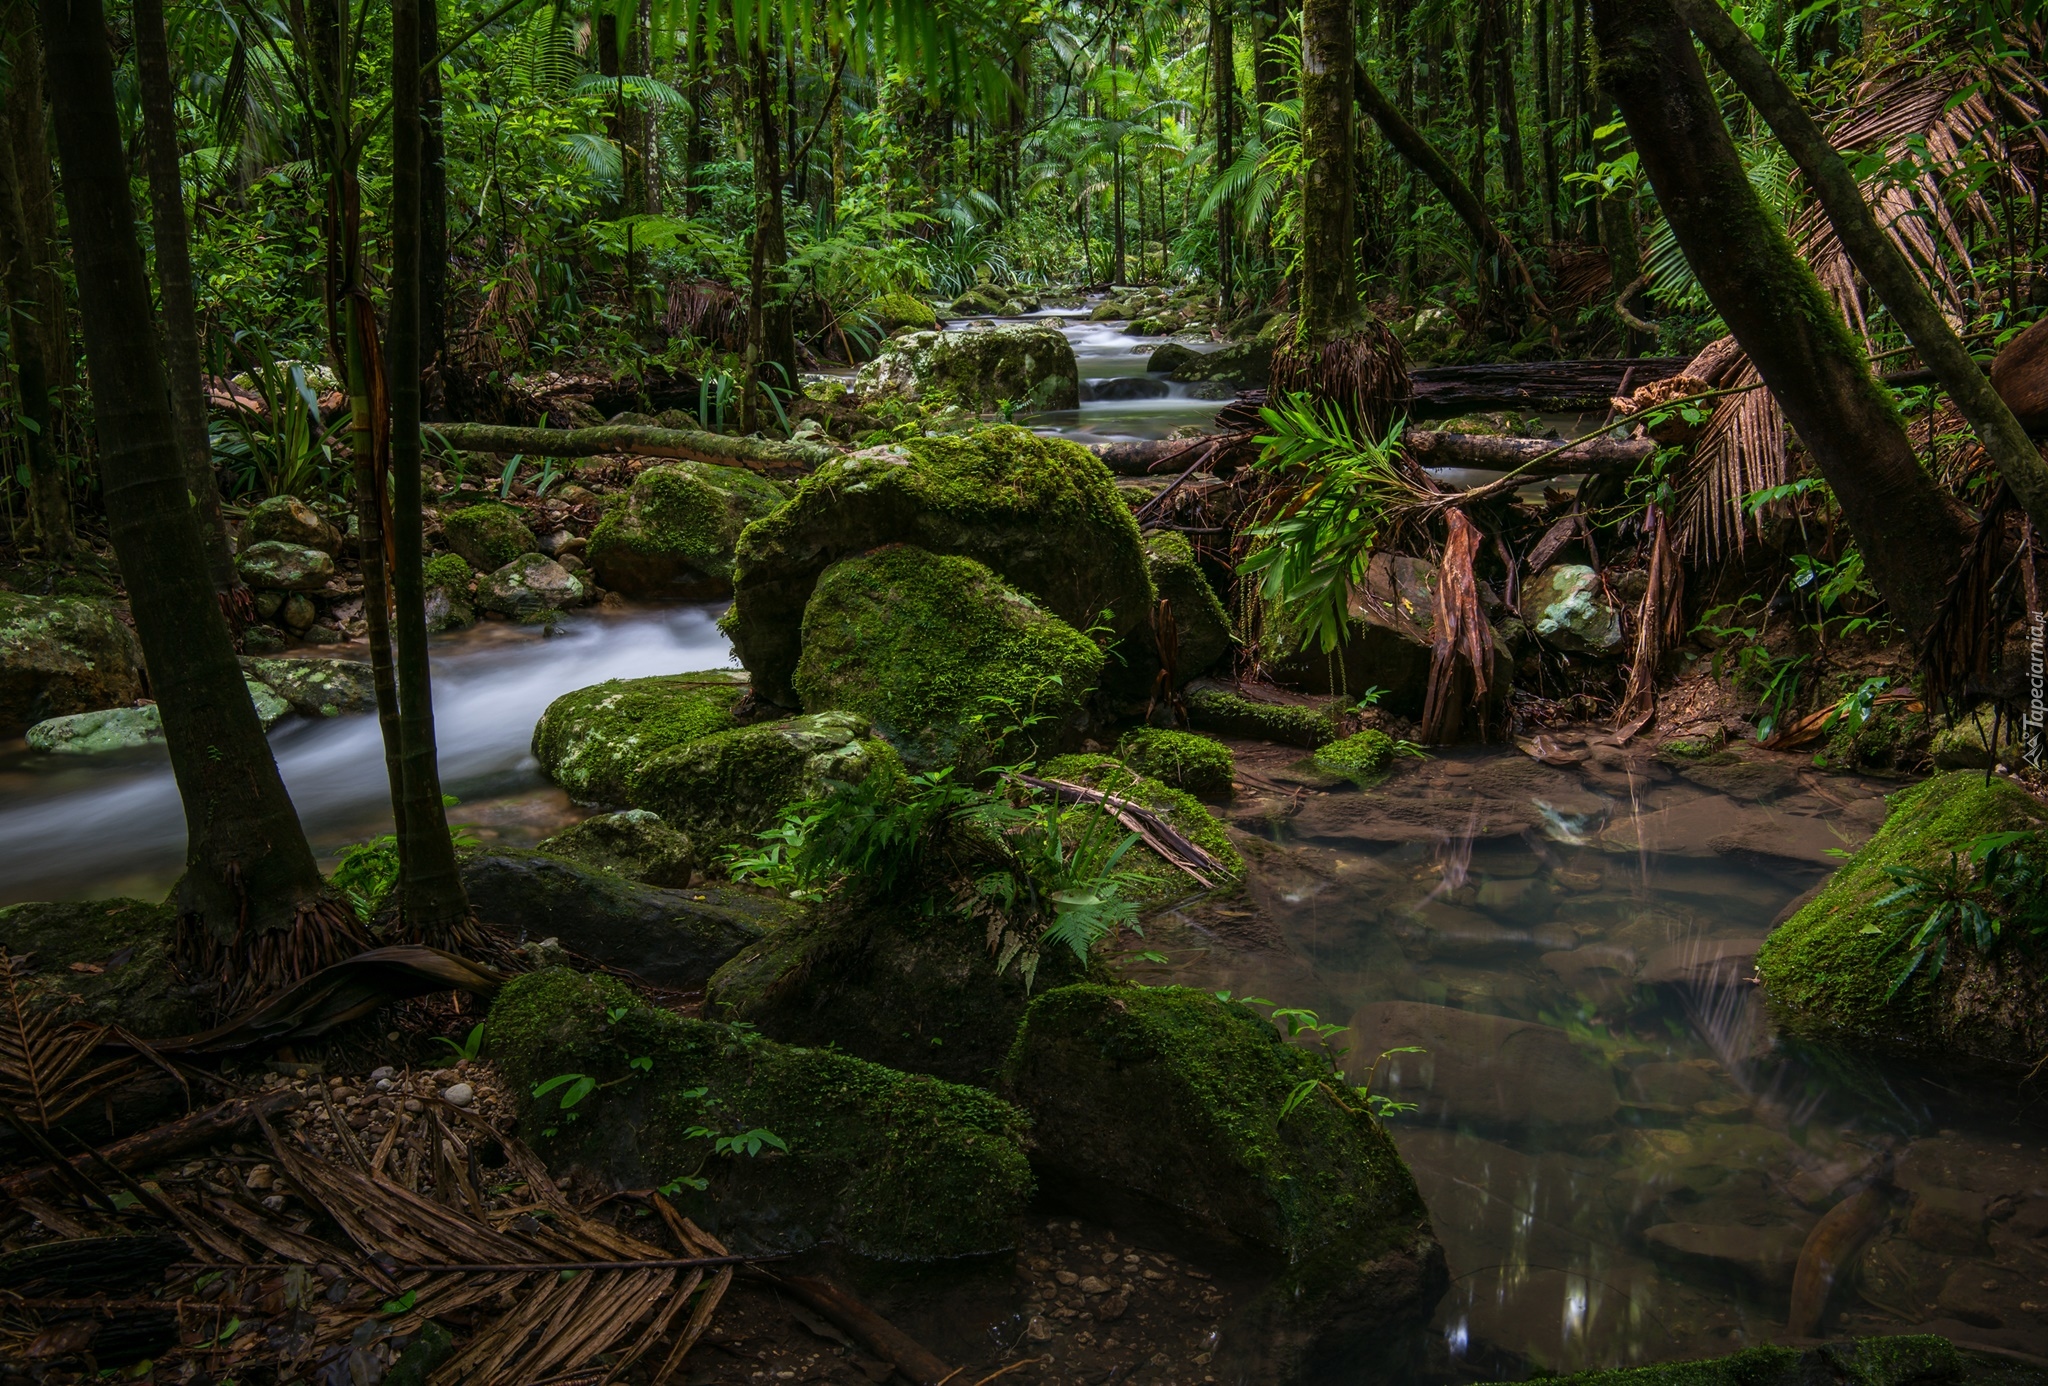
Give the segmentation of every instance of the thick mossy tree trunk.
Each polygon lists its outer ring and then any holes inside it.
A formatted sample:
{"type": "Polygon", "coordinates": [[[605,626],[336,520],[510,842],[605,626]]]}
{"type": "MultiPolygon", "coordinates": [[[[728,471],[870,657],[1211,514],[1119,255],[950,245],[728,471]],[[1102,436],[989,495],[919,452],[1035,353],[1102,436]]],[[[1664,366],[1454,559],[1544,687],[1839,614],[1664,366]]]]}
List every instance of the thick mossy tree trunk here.
{"type": "Polygon", "coordinates": [[[161,0],[134,0],[133,21],[145,164],[149,185],[162,327],[174,425],[215,588],[240,621],[254,618],[251,598],[234,567],[212,461],[188,229],[180,167],[177,118],[161,0]]]}
{"type": "Polygon", "coordinates": [[[187,819],[187,870],[178,887],[180,963],[195,980],[219,981],[224,1008],[352,954],[364,944],[352,915],[327,893],[245,687],[225,619],[215,598],[176,440],[129,187],[105,19],[98,0],[44,0],[40,6],[100,449],[101,478],[112,538],[127,586],[187,819]]]}
{"type": "Polygon", "coordinates": [[[420,355],[425,373],[423,411],[427,417],[442,417],[446,406],[446,312],[448,248],[446,159],[438,14],[439,0],[419,0],[421,71],[420,122],[422,149],[420,228],[420,355]]]}
{"type": "Polygon", "coordinates": [[[760,411],[764,390],[794,391],[798,382],[793,310],[785,278],[787,244],[783,210],[781,152],[776,118],[774,68],[769,59],[764,35],[756,31],[750,44],[751,78],[747,84],[754,101],[755,225],[750,268],[747,379],[742,399],[742,432],[755,433],[765,420],[760,411]]]}
{"type": "Polygon", "coordinates": [[[1397,339],[1363,310],[1357,293],[1354,250],[1356,186],[1354,7],[1346,0],[1302,0],[1301,142],[1305,168],[1302,183],[1302,254],[1293,333],[1275,353],[1268,382],[1271,394],[1307,393],[1341,410],[1353,422],[1375,433],[1384,431],[1409,391],[1406,363],[1397,339]]]}
{"type": "Polygon", "coordinates": [[[1790,152],[1822,204],[1845,250],[1953,399],[2037,529],[2048,534],[2048,463],[1956,334],[1904,254],[1878,224],[1852,173],[1797,96],[1755,44],[1712,0],[1676,0],[1680,13],[1790,152]]]}
{"type": "Polygon", "coordinates": [[[1593,0],[1596,80],[1619,104],[1643,167],[1693,271],[1821,469],[1864,555],[1866,570],[1901,625],[1916,636],[1927,628],[1961,556],[1969,521],[1959,505],[1918,463],[1899,417],[1840,316],[1748,179],[1684,22],[1668,0],[1593,0]]]}
{"type": "Polygon", "coordinates": [[[11,308],[6,325],[15,368],[29,472],[28,507],[33,529],[44,558],[62,560],[77,546],[63,467],[58,457],[51,394],[58,382],[57,339],[64,330],[63,284],[56,271],[54,226],[44,118],[43,60],[30,0],[8,0],[0,6],[0,50],[7,62],[4,116],[5,205],[0,205],[0,251],[7,259],[5,285],[11,308]]]}

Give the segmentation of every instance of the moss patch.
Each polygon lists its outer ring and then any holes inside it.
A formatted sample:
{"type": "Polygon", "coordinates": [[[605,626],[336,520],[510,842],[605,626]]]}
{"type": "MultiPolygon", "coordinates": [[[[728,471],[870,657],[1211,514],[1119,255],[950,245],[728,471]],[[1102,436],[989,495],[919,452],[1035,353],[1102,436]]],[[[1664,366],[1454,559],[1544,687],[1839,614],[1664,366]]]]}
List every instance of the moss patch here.
{"type": "Polygon", "coordinates": [[[802,655],[794,684],[807,710],[847,709],[871,720],[910,764],[924,769],[954,763],[978,768],[990,756],[989,733],[1028,716],[1044,719],[1021,736],[1044,745],[1072,741],[1078,712],[1102,669],[1103,653],[1092,641],[1007,587],[982,564],[898,544],[836,565],[822,575],[804,614],[802,655]]]}
{"type": "Polygon", "coordinates": [[[1222,689],[1205,688],[1192,690],[1186,696],[1192,724],[1199,729],[1314,749],[1337,739],[1340,733],[1335,717],[1319,708],[1256,701],[1222,689]]]}
{"type": "Polygon", "coordinates": [[[905,326],[927,331],[936,328],[938,321],[935,311],[929,304],[908,293],[892,293],[878,296],[867,303],[865,311],[884,332],[893,332],[905,326]]]}
{"type": "Polygon", "coordinates": [[[35,723],[55,717],[109,708],[132,702],[141,694],[142,655],[135,636],[116,614],[111,602],[79,597],[42,598],[0,591],[0,736],[13,736],[35,723]]]}
{"type": "Polygon", "coordinates": [[[1140,728],[1127,733],[1118,743],[1115,755],[1136,773],[1190,793],[1215,795],[1229,792],[1234,776],[1234,760],[1228,747],[1209,737],[1155,728],[1140,728]]]}
{"type": "Polygon", "coordinates": [[[428,588],[440,587],[456,592],[466,593],[475,572],[470,563],[459,554],[449,553],[435,556],[425,564],[423,574],[423,585],[428,588]]]}
{"type": "Polygon", "coordinates": [[[717,670],[628,680],[614,680],[565,694],[549,705],[536,726],[531,747],[544,772],[579,802],[612,805],[631,804],[631,782],[641,767],[667,750],[737,726],[732,710],[748,689],[747,676],[741,671],[717,670]]]}
{"type": "Polygon", "coordinates": [[[1145,536],[1144,545],[1148,570],[1158,596],[1170,603],[1178,639],[1176,673],[1182,682],[1202,675],[1222,661],[1233,647],[1229,620],[1221,601],[1202,570],[1185,535],[1167,530],[1145,536]]]}
{"type": "Polygon", "coordinates": [[[1323,770],[1360,781],[1376,779],[1386,773],[1396,753],[1395,741],[1387,733],[1376,729],[1369,729],[1319,748],[1313,756],[1314,763],[1323,770]]]}
{"type": "Polygon", "coordinates": [[[142,1036],[160,1038],[191,1033],[201,1028],[203,1008],[175,981],[170,962],[176,917],[172,906],[127,899],[25,903],[0,910],[0,946],[12,955],[28,955],[33,969],[28,985],[29,995],[62,1007],[67,1015],[97,1023],[119,1024],[142,1036]],[[73,962],[98,970],[75,971],[73,962]]]}
{"type": "Polygon", "coordinates": [[[443,534],[450,548],[475,568],[485,572],[496,571],[522,554],[536,551],[537,544],[521,513],[511,506],[495,502],[487,502],[460,509],[442,518],[443,534]]]}
{"type": "Polygon", "coordinates": [[[1015,1221],[1033,1193],[1033,1179],[1021,1147],[1026,1121],[1018,1110],[982,1091],[901,1073],[843,1055],[787,1046],[728,1025],[692,1020],[647,1006],[615,979],[551,969],[513,979],[495,1000],[485,1031],[488,1051],[520,1098],[522,1134],[537,1141],[551,1163],[596,1169],[623,1187],[644,1187],[695,1174],[710,1181],[706,1192],[678,1191],[681,1210],[718,1232],[741,1235],[751,1246],[795,1250],[833,1239],[866,1256],[918,1262],[1008,1249],[1014,1242],[1015,1221]],[[574,1122],[565,1120],[556,1099],[530,1097],[532,1087],[562,1073],[586,1073],[605,1085],[578,1104],[574,1122]],[[788,1150],[715,1157],[710,1140],[686,1134],[699,1125],[725,1135],[771,1130],[788,1150]],[[629,1065],[636,1057],[651,1060],[643,1076],[629,1065]]]}
{"type": "Polygon", "coordinates": [[[539,850],[622,875],[635,882],[664,887],[686,887],[692,879],[693,848],[689,838],[663,822],[659,815],[641,808],[587,818],[539,844],[539,850]]]}
{"type": "Polygon", "coordinates": [[[1817,895],[1770,935],[1756,960],[1773,1010],[1788,1028],[1819,1037],[1848,1038],[1917,1050],[1968,1054],[2001,1061],[2032,1062],[2048,1039],[2048,990],[2036,958],[2024,966],[2014,958],[2023,945],[2011,942],[1990,960],[1959,940],[1952,941],[1946,966],[1935,980],[1920,972],[1891,998],[1886,998],[1908,955],[1891,945],[1898,928],[1874,903],[1897,886],[1886,867],[1940,868],[1986,833],[2048,829],[2048,810],[2011,783],[1969,770],[1944,774],[1893,797],[1890,814],[1880,831],[1844,865],[1817,895]]]}
{"type": "Polygon", "coordinates": [[[591,536],[586,558],[601,584],[631,597],[674,600],[711,600],[730,595],[735,547],[743,527],[775,510],[787,498],[783,487],[743,469],[686,461],[649,468],[639,474],[622,504],[610,505],[591,536]]]}
{"type": "MultiPolygon", "coordinates": [[[[1039,768],[1040,777],[1080,784],[1125,798],[1163,815],[1179,832],[1221,864],[1232,882],[1242,880],[1245,865],[1221,824],[1193,795],[1137,774],[1116,759],[1101,755],[1072,755],[1052,760],[1039,768]]],[[[1159,899],[1182,895],[1195,888],[1192,879],[1140,844],[1120,864],[1145,879],[1145,888],[1138,893],[1140,898],[1159,899]]]]}

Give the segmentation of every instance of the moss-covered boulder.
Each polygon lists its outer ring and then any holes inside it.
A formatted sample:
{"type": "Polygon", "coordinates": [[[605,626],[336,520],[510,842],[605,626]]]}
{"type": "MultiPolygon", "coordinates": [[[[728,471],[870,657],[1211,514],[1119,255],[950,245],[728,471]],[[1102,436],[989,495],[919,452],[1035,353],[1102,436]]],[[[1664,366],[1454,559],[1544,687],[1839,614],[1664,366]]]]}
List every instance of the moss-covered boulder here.
{"type": "Polygon", "coordinates": [[[732,956],[788,920],[793,909],[779,898],[726,885],[706,884],[687,889],[666,889],[642,884],[617,873],[540,851],[495,849],[466,852],[460,860],[461,875],[471,905],[483,922],[500,927],[522,943],[554,938],[577,955],[633,972],[651,982],[670,987],[699,987],[732,956]]]}
{"type": "Polygon", "coordinates": [[[1034,1185],[1022,1145],[1026,1124],[1018,1110],[982,1091],[894,1071],[847,1055],[784,1045],[745,1029],[686,1018],[647,1006],[615,979],[550,969],[513,979],[495,999],[486,1027],[487,1050],[521,1101],[521,1134],[535,1142],[554,1168],[594,1170],[620,1187],[646,1187],[699,1178],[706,1188],[677,1190],[678,1207],[739,1250],[800,1250],[833,1241],[864,1257],[927,1262],[1009,1249],[1034,1185]],[[587,1075],[603,1085],[565,1113],[558,1104],[564,1088],[533,1098],[532,1088],[565,1073],[587,1075]],[[691,1134],[699,1128],[724,1137],[767,1131],[755,1154],[715,1155],[712,1137],[691,1134]]]}
{"type": "Polygon", "coordinates": [[[990,413],[1005,403],[1031,410],[1066,410],[1079,406],[1079,370],[1072,347],[1058,328],[1020,324],[973,331],[920,331],[885,341],[876,358],[859,368],[854,389],[869,399],[892,397],[932,404],[950,404],[972,413],[990,413]]]}
{"type": "Polygon", "coordinates": [[[531,620],[547,613],[563,611],[584,603],[587,593],[582,581],[551,559],[537,553],[523,554],[478,581],[475,604],[484,610],[523,620],[531,620]]]}
{"type": "MultiPolygon", "coordinates": [[[[133,751],[164,743],[165,737],[159,706],[152,704],[72,714],[39,722],[26,730],[23,738],[32,750],[63,755],[91,755],[133,751]]],[[[245,673],[243,681],[265,732],[292,712],[292,705],[267,684],[245,673]]]]}
{"type": "Polygon", "coordinates": [[[235,555],[234,562],[238,576],[250,587],[258,590],[300,593],[322,590],[335,575],[334,559],[321,549],[275,540],[266,540],[248,546],[235,555]]]}
{"type": "Polygon", "coordinates": [[[90,901],[26,903],[0,909],[0,947],[10,954],[30,957],[27,993],[62,1007],[66,1015],[98,1023],[120,1025],[143,1037],[167,1037],[197,1032],[205,1019],[204,999],[179,982],[170,962],[177,921],[173,906],[130,899],[103,899],[90,901]]]}
{"type": "Polygon", "coordinates": [[[807,710],[849,710],[869,720],[913,768],[926,769],[952,764],[976,769],[997,752],[992,739],[1026,718],[1041,719],[1016,737],[1044,747],[1075,743],[1084,729],[1083,702],[1103,669],[1103,652],[1094,642],[1008,586],[979,562],[901,544],[838,562],[821,575],[803,617],[803,650],[793,683],[807,710]]]}
{"type": "Polygon", "coordinates": [[[1552,564],[1527,581],[1521,592],[1520,616],[1541,642],[1567,652],[1591,655],[1607,655],[1619,652],[1623,639],[1621,612],[1607,595],[1599,575],[1590,567],[1573,564],[1552,564]]]}
{"type": "Polygon", "coordinates": [[[692,878],[693,849],[689,838],[666,824],[657,814],[643,809],[631,809],[586,818],[540,843],[538,850],[627,877],[642,884],[674,888],[688,887],[692,878]]]}
{"type": "MultiPolygon", "coordinates": [[[[1769,936],[1756,958],[1773,1014],[1790,1030],[1822,1040],[2030,1066],[2048,1049],[2048,938],[2028,937],[2024,925],[2008,927],[2001,945],[1988,957],[1958,933],[1949,937],[1946,962],[1938,971],[1924,961],[1905,985],[1892,991],[1912,956],[1906,937],[1933,906],[1933,897],[1903,900],[1890,910],[1877,904],[1902,884],[1887,868],[1945,871],[1953,857],[1969,873],[1973,845],[1986,835],[2014,832],[2048,834],[2048,809],[2011,782],[1974,771],[1943,774],[1893,797],[1887,822],[1813,897],[1769,936]]],[[[2048,836],[2022,844],[2037,870],[2048,858],[2048,836]]]]}
{"type": "Polygon", "coordinates": [[[508,505],[496,502],[485,502],[454,511],[442,518],[443,538],[450,548],[476,569],[486,573],[496,571],[522,554],[537,551],[538,546],[520,511],[508,505]]]}
{"type": "Polygon", "coordinates": [[[1233,645],[1229,620],[1219,598],[1200,567],[1185,535],[1166,530],[1145,536],[1144,545],[1148,572],[1158,597],[1170,603],[1177,638],[1176,674],[1182,684],[1211,670],[1229,654],[1233,645]]]}
{"type": "Polygon", "coordinates": [[[753,844],[756,835],[776,825],[789,804],[828,792],[833,783],[857,783],[872,773],[901,775],[901,761],[887,742],[874,738],[867,720],[847,712],[828,712],[720,731],[682,744],[648,759],[631,781],[628,797],[635,806],[651,809],[691,840],[696,866],[711,866],[722,847],[753,844]]]}
{"type": "Polygon", "coordinates": [[[474,572],[467,560],[457,553],[439,554],[426,563],[424,574],[426,625],[431,634],[465,628],[475,623],[476,617],[472,599],[474,572]]]}
{"type": "Polygon", "coordinates": [[[1214,1371],[1224,1380],[1302,1380],[1343,1361],[1348,1379],[1374,1379],[1366,1367],[1402,1350],[1401,1338],[1424,1323],[1448,1283],[1444,1262],[1415,1182],[1387,1134],[1318,1058],[1285,1042],[1259,1014],[1200,990],[1079,984],[1046,992],[1029,1007],[1004,1072],[1003,1091],[1032,1115],[1035,1166],[1049,1194],[1139,1236],[1199,1237],[1273,1269],[1275,1280],[1222,1333],[1225,1350],[1245,1353],[1214,1371]]]}
{"type": "Polygon", "coordinates": [[[238,548],[245,549],[260,542],[275,541],[318,549],[333,557],[339,554],[344,539],[339,530],[310,507],[295,497],[279,496],[265,499],[253,507],[237,533],[238,548]]]}
{"type": "Polygon", "coordinates": [[[1150,727],[1131,730],[1118,742],[1116,756],[1138,774],[1195,794],[1220,795],[1230,791],[1234,774],[1234,760],[1229,748],[1211,737],[1150,727]]]}
{"type": "MultiPolygon", "coordinates": [[[[1159,814],[1189,841],[1206,852],[1223,869],[1224,879],[1209,882],[1217,888],[1242,881],[1245,864],[1219,821],[1190,794],[1138,774],[1114,758],[1104,755],[1069,755],[1046,762],[1039,770],[1040,777],[1098,790],[1159,814]]],[[[1151,902],[1181,896],[1200,886],[1193,878],[1141,844],[1126,855],[1119,868],[1135,873],[1142,881],[1134,896],[1151,902]]]]}
{"type": "Polygon", "coordinates": [[[1195,360],[1179,363],[1171,378],[1181,382],[1218,381],[1238,389],[1263,388],[1270,376],[1275,344],[1271,341],[1256,339],[1231,343],[1217,350],[1199,355],[1195,360]]]}
{"type": "Polygon", "coordinates": [[[1385,732],[1375,729],[1368,729],[1317,749],[1312,758],[1315,765],[1327,773],[1344,776],[1362,782],[1377,779],[1385,774],[1397,753],[1396,741],[1385,732]]]}
{"type": "Polygon", "coordinates": [[[783,487],[744,469],[686,461],[647,468],[636,479],[622,502],[610,505],[591,536],[585,557],[601,586],[634,598],[693,601],[714,600],[731,595],[735,545],[744,526],[776,509],[787,498],[783,487]]]}
{"type": "Polygon", "coordinates": [[[948,309],[952,317],[993,317],[1001,314],[1004,300],[1000,292],[991,284],[976,284],[951,301],[948,309]]]}
{"type": "Polygon", "coordinates": [[[2041,1386],[2048,1381],[2048,1371],[2016,1360],[2018,1354],[1989,1356],[1965,1352],[1946,1339],[1929,1335],[1900,1335],[1826,1344],[1802,1350],[1768,1344],[1747,1348],[1728,1357],[1577,1373],[1551,1378],[1552,1386],[1815,1386],[1820,1383],[1843,1386],[1963,1386],[1964,1382],[1992,1386],[2041,1386]]]}
{"type": "Polygon", "coordinates": [[[1322,707],[1251,699],[1225,687],[1210,685],[1190,688],[1185,695],[1191,724],[1198,730],[1313,749],[1338,739],[1342,732],[1336,717],[1322,707]]]}
{"type": "Polygon", "coordinates": [[[340,659],[243,657],[241,663],[246,678],[264,684],[290,705],[291,709],[309,717],[329,717],[375,711],[374,673],[367,662],[340,659]]]}
{"type": "Polygon", "coordinates": [[[629,785],[641,766],[661,753],[698,738],[738,726],[732,711],[749,689],[747,674],[737,670],[714,670],[601,683],[565,694],[550,704],[536,725],[531,748],[544,773],[579,803],[622,807],[631,803],[629,785]]]}
{"type": "Polygon", "coordinates": [[[723,623],[762,698],[788,707],[800,705],[794,683],[805,611],[820,576],[833,564],[889,543],[906,543],[935,553],[974,559],[1072,627],[1085,633],[1104,621],[1112,641],[1143,631],[1153,594],[1138,530],[1102,461],[1075,444],[1006,425],[866,450],[824,465],[804,480],[789,504],[744,531],[737,550],[734,606],[723,623]]]}
{"type": "Polygon", "coordinates": [[[869,301],[865,308],[867,314],[884,333],[891,333],[906,327],[921,330],[934,330],[938,325],[938,319],[931,305],[911,294],[901,292],[880,295],[869,301]]]}

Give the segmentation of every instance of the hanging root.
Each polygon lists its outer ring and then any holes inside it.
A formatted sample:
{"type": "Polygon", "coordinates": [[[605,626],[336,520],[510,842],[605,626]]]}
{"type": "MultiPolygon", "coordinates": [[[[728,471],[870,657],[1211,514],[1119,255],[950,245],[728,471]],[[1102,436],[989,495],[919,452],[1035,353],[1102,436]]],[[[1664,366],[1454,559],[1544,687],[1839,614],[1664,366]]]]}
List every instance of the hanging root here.
{"type": "Polygon", "coordinates": [[[1403,411],[1412,396],[1407,360],[1399,339],[1384,326],[1373,320],[1359,329],[1320,343],[1301,340],[1298,333],[1283,331],[1283,343],[1273,356],[1268,394],[1276,399],[1290,393],[1307,393],[1320,402],[1335,404],[1353,425],[1376,436],[1385,433],[1397,413],[1403,411]]]}
{"type": "Polygon", "coordinates": [[[217,1013],[232,1014],[324,968],[344,960],[372,946],[353,910],[330,897],[302,900],[289,926],[251,931],[245,904],[233,938],[223,942],[200,915],[184,912],[179,918],[175,950],[178,971],[193,982],[216,981],[220,987],[214,1002],[217,1013]]]}
{"type": "Polygon", "coordinates": [[[2004,585],[1998,560],[2004,516],[2013,504],[2010,493],[2001,481],[1985,508],[1978,527],[1924,637],[1920,654],[1921,694],[1928,708],[1962,709],[1991,682],[2002,624],[1999,588],[2004,585]]]}
{"type": "Polygon", "coordinates": [[[1481,740],[1492,734],[1486,705],[1494,654],[1491,627],[1480,605],[1473,566],[1480,543],[1480,531],[1457,509],[1445,511],[1448,533],[1435,587],[1434,641],[1421,730],[1422,739],[1429,744],[1444,744],[1458,739],[1466,705],[1473,707],[1481,740]]]}

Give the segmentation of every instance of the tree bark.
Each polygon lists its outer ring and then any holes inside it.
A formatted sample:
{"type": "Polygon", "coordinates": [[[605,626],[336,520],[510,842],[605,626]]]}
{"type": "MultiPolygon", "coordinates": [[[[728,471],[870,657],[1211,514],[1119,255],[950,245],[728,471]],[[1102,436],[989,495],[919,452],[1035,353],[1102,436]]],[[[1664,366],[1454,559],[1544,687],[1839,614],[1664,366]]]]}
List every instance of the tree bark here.
{"type": "Polygon", "coordinates": [[[782,171],[776,119],[773,66],[768,59],[765,36],[757,30],[751,41],[752,92],[756,107],[754,139],[755,167],[755,229],[750,266],[747,383],[742,399],[742,433],[753,433],[761,427],[760,396],[765,389],[795,390],[798,382],[793,313],[784,277],[787,248],[782,202],[782,171]]]}
{"type": "Polygon", "coordinates": [[[1686,27],[1668,0],[1593,0],[1598,83],[1615,97],[1660,203],[1699,281],[1820,467],[1865,557],[1866,570],[1898,620],[1914,637],[1927,628],[1962,553],[1968,522],[1959,505],[1920,466],[1897,413],[1844,322],[1749,181],[1686,27]]]}
{"type": "Polygon", "coordinates": [[[451,446],[459,450],[544,457],[574,457],[618,454],[672,458],[743,467],[771,476],[798,475],[841,455],[837,449],[814,443],[766,440],[696,431],[621,425],[562,430],[460,423],[436,425],[435,431],[451,446]]]}
{"type": "Polygon", "coordinates": [[[1302,268],[1298,294],[1301,336],[1309,342],[1323,342],[1353,330],[1360,322],[1354,264],[1355,186],[1353,107],[1355,94],[1354,7],[1348,0],[1302,0],[1301,142],[1305,168],[1302,191],[1302,268]]]}
{"type": "Polygon", "coordinates": [[[29,472],[28,507],[34,533],[46,559],[64,560],[77,547],[72,511],[56,441],[57,418],[50,399],[59,382],[58,353],[65,328],[63,286],[55,261],[55,229],[44,124],[43,63],[32,6],[24,0],[11,0],[0,12],[7,33],[1,41],[9,67],[5,109],[5,205],[0,207],[0,254],[6,255],[6,292],[12,306],[6,323],[14,364],[29,472]]]}
{"type": "Polygon", "coordinates": [[[448,246],[446,155],[438,14],[439,0],[419,0],[420,47],[424,62],[421,77],[420,124],[422,145],[420,271],[420,354],[425,372],[423,414],[438,418],[446,406],[445,371],[447,367],[446,311],[448,246]]]}
{"type": "MultiPolygon", "coordinates": [[[[1229,0],[1211,0],[1209,19],[1209,40],[1211,84],[1216,119],[1214,164],[1219,176],[1228,171],[1234,160],[1233,142],[1236,92],[1233,26],[1229,0]]],[[[1234,297],[1233,273],[1235,216],[1234,201],[1227,196],[1220,201],[1216,214],[1216,227],[1220,305],[1226,314],[1232,310],[1234,297]]]]}
{"type": "Polygon", "coordinates": [[[1483,0],[1489,10],[1493,42],[1491,49],[1495,119],[1501,143],[1503,175],[1510,201],[1518,205],[1526,195],[1527,183],[1519,122],[1519,93],[1513,68],[1513,30],[1504,0],[1483,0]]]}
{"type": "MultiPolygon", "coordinates": [[[[180,166],[176,113],[161,0],[134,0],[133,16],[145,162],[149,184],[163,335],[174,425],[216,592],[226,597],[242,588],[233,563],[212,460],[187,222],[180,166]]],[[[249,618],[245,599],[234,603],[249,618]]]]}
{"type": "Polygon", "coordinates": [[[40,6],[99,440],[101,478],[113,543],[127,586],[188,822],[187,870],[178,887],[181,961],[220,977],[226,1002],[339,960],[361,944],[353,919],[328,897],[244,684],[227,625],[207,576],[203,543],[186,490],[129,189],[105,20],[98,0],[44,0],[40,6]]]}
{"type": "Polygon", "coordinates": [[[424,603],[421,464],[423,138],[420,104],[422,44],[421,6],[433,0],[392,0],[392,267],[389,291],[393,617],[403,805],[401,915],[410,939],[433,946],[451,948],[467,940],[471,914],[448,830],[438,767],[424,603]]]}
{"type": "Polygon", "coordinates": [[[1901,251],[1878,224],[1850,170],[1793,91],[1743,31],[1711,0],[1676,0],[1679,12],[1796,160],[1850,257],[1946,389],[2038,530],[2048,534],[2048,463],[1956,334],[1901,251]]]}
{"type": "Polygon", "coordinates": [[[1553,0],[1534,0],[1532,31],[1534,42],[1532,56],[1538,79],[1538,126],[1540,169],[1546,238],[1554,242],[1558,235],[1557,207],[1559,184],[1555,127],[1558,115],[1551,57],[1551,17],[1553,0]]]}

